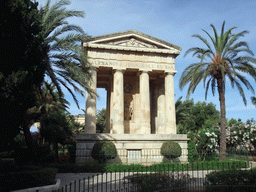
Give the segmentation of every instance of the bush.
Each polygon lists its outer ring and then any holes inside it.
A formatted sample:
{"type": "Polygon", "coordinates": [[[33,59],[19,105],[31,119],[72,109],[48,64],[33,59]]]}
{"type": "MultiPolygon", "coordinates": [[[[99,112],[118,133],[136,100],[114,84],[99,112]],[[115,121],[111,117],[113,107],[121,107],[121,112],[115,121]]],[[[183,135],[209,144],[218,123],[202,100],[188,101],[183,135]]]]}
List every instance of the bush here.
{"type": "Polygon", "coordinates": [[[181,156],[181,151],[182,153],[180,145],[176,142],[172,141],[166,141],[162,144],[161,151],[161,155],[162,155],[168,159],[176,158],[181,156]]]}
{"type": "Polygon", "coordinates": [[[57,172],[57,169],[51,168],[47,168],[41,169],[40,167],[32,166],[28,166],[21,168],[19,171],[0,174],[0,183],[1,183],[0,187],[0,191],[6,191],[22,189],[35,187],[49,185],[55,184],[56,182],[55,180],[57,172]]]}
{"type": "Polygon", "coordinates": [[[206,175],[206,179],[207,179],[204,185],[205,185],[209,192],[210,191],[224,191],[222,192],[229,191],[256,191],[256,170],[236,170],[232,171],[228,170],[222,170],[224,171],[215,172],[209,173],[211,174],[206,175]]]}
{"type": "Polygon", "coordinates": [[[129,181],[127,184],[131,191],[151,192],[156,191],[176,191],[174,190],[180,191],[185,186],[186,186],[187,182],[190,178],[188,174],[184,173],[173,172],[171,173],[158,173],[154,172],[156,173],[141,174],[137,174],[130,176],[129,176],[125,178],[129,181]]]}
{"type": "Polygon", "coordinates": [[[46,144],[40,144],[39,149],[38,147],[39,161],[42,165],[43,164],[53,163],[54,162],[55,152],[53,151],[48,143],[44,143],[46,144]]]}
{"type": "Polygon", "coordinates": [[[105,163],[107,160],[116,158],[117,154],[117,151],[115,146],[112,142],[108,141],[99,141],[94,144],[91,154],[92,158],[102,163],[105,163]]]}

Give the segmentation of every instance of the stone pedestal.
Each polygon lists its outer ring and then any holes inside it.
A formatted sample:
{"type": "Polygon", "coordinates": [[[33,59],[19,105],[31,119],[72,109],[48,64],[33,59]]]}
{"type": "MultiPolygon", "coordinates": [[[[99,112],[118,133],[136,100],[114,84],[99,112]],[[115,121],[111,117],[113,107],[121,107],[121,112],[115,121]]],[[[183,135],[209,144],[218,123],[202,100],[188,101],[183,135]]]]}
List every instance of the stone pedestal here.
{"type": "Polygon", "coordinates": [[[90,154],[92,149],[95,142],[100,141],[108,140],[114,143],[117,149],[118,154],[117,158],[111,161],[113,162],[127,164],[135,163],[139,163],[145,165],[151,165],[154,163],[160,163],[164,161],[164,157],[160,153],[161,146],[164,141],[172,140],[178,142],[182,149],[182,156],[175,160],[182,163],[186,163],[188,159],[187,143],[188,139],[186,135],[182,134],[177,135],[171,134],[168,135],[164,134],[152,135],[154,134],[92,134],[82,134],[77,137],[77,144],[76,163],[83,163],[86,161],[96,161],[91,158],[90,154]]]}

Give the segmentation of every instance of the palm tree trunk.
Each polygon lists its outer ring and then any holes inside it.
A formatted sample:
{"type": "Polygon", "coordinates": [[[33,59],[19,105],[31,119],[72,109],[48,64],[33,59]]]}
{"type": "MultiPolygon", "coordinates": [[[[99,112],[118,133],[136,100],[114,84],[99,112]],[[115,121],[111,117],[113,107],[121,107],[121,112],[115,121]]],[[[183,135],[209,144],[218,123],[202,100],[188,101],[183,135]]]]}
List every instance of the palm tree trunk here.
{"type": "Polygon", "coordinates": [[[221,118],[221,122],[220,139],[220,149],[219,160],[222,161],[226,159],[226,116],[225,99],[225,89],[222,77],[221,79],[217,79],[218,89],[220,105],[221,118]]]}

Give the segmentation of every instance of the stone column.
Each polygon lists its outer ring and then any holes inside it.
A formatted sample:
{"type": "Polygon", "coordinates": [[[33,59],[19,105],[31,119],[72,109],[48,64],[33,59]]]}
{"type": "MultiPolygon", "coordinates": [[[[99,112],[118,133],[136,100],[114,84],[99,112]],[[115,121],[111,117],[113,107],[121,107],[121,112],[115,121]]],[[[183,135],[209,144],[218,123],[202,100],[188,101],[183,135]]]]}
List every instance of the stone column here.
{"type": "Polygon", "coordinates": [[[110,94],[111,96],[110,82],[109,83],[106,89],[107,93],[107,100],[106,113],[107,117],[106,122],[106,133],[110,133],[110,94]]]}
{"type": "Polygon", "coordinates": [[[141,124],[140,133],[143,134],[151,134],[150,119],[150,100],[149,81],[149,76],[148,71],[141,71],[140,78],[140,100],[141,104],[140,113],[141,113],[140,120],[141,124]]]}
{"type": "Polygon", "coordinates": [[[124,82],[123,77],[123,70],[119,69],[115,69],[117,70],[114,70],[113,89],[113,101],[112,99],[113,104],[113,108],[112,117],[113,127],[111,131],[112,134],[124,134],[124,90],[123,86],[124,82]]]}
{"type": "Polygon", "coordinates": [[[165,100],[166,112],[165,110],[166,116],[166,134],[177,134],[176,127],[176,115],[175,106],[174,89],[174,77],[175,73],[173,72],[167,72],[165,78],[165,100]]]}
{"type": "Polygon", "coordinates": [[[160,83],[159,82],[157,89],[156,88],[158,98],[157,99],[155,102],[157,102],[157,113],[156,134],[165,134],[166,132],[166,123],[165,125],[166,119],[166,114],[165,109],[166,111],[165,96],[165,85],[164,81],[160,83]]]}
{"type": "MultiPolygon", "coordinates": [[[[85,128],[84,133],[87,134],[96,134],[96,95],[92,93],[92,95],[90,95],[87,91],[86,93],[86,105],[85,122],[85,128]]],[[[97,83],[97,73],[96,69],[91,70],[92,80],[90,83],[90,87],[92,90],[92,91],[96,93],[97,83]]]]}

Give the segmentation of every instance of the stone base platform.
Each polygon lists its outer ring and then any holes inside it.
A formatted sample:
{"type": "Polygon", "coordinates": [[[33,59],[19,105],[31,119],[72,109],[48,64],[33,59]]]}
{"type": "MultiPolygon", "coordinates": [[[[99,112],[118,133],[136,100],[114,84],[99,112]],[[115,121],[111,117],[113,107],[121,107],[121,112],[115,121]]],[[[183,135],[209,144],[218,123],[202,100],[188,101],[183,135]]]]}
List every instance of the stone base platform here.
{"type": "Polygon", "coordinates": [[[160,149],[163,142],[171,140],[179,143],[182,149],[182,156],[174,160],[185,164],[188,160],[187,142],[189,140],[185,134],[111,134],[105,133],[103,134],[81,134],[76,137],[77,144],[76,153],[76,163],[83,163],[87,161],[94,161],[90,156],[94,143],[101,140],[103,141],[106,140],[112,141],[116,146],[118,155],[116,159],[109,161],[111,162],[127,164],[138,163],[146,165],[150,165],[154,163],[160,163],[167,160],[160,154],[160,149]]]}

